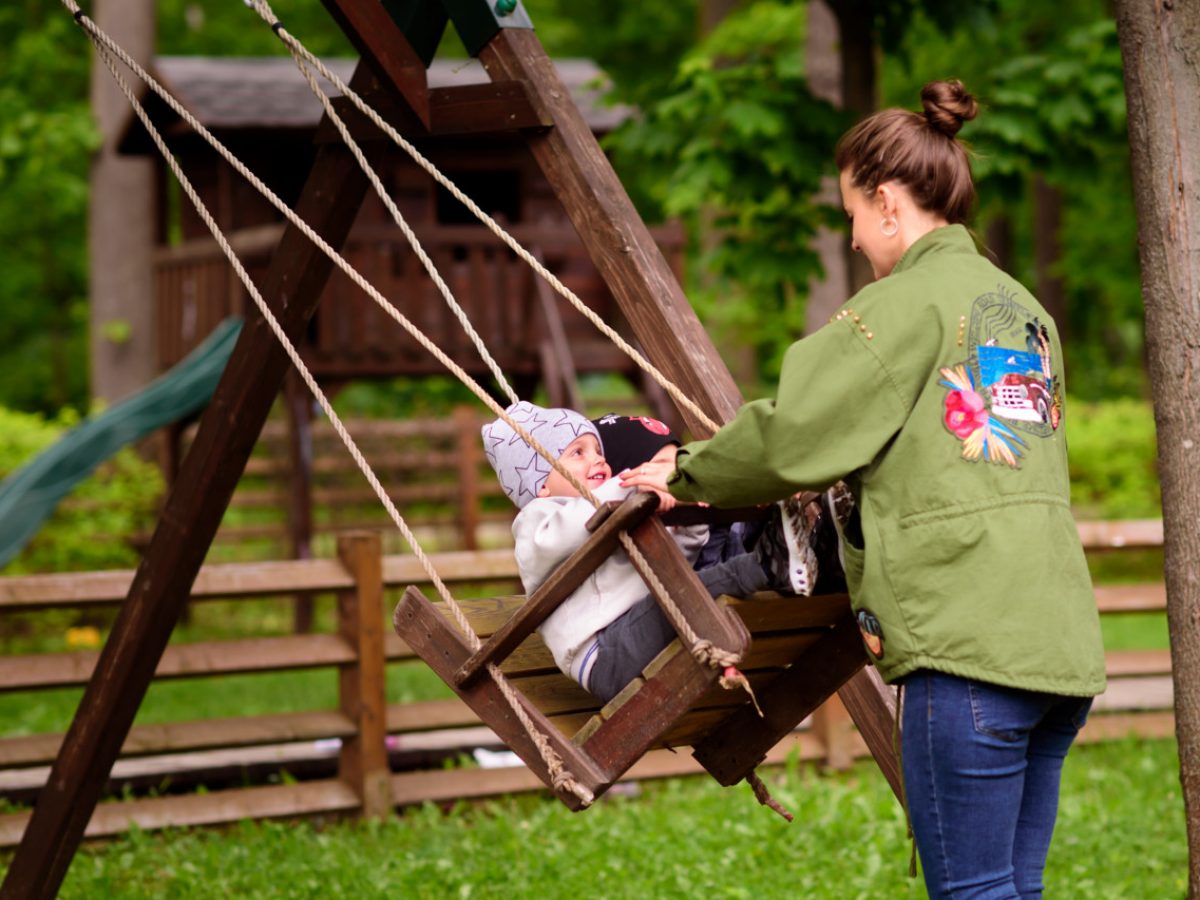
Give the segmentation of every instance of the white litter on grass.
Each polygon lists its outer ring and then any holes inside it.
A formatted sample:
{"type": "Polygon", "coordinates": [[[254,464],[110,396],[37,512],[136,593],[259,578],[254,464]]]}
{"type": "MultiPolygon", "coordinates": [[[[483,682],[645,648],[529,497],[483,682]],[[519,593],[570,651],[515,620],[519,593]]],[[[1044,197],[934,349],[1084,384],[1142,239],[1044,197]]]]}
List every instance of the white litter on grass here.
{"type": "Polygon", "coordinates": [[[491,769],[523,766],[524,764],[518,756],[511,751],[491,751],[484,748],[477,748],[472,751],[472,755],[476,763],[483,769],[491,769]]]}

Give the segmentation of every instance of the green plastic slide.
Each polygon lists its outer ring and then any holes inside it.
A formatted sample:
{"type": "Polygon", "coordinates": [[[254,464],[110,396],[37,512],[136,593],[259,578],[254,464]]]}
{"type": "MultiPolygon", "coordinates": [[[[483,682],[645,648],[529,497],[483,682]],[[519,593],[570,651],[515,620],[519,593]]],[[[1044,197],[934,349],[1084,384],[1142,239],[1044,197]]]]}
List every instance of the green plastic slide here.
{"type": "Polygon", "coordinates": [[[182,361],[140,391],[96,415],[89,417],[0,483],[0,568],[7,564],[36,533],[58,502],[100,465],[127,444],[133,443],[159,428],[197,413],[207,405],[223,372],[241,329],[241,319],[226,319],[182,361]]]}

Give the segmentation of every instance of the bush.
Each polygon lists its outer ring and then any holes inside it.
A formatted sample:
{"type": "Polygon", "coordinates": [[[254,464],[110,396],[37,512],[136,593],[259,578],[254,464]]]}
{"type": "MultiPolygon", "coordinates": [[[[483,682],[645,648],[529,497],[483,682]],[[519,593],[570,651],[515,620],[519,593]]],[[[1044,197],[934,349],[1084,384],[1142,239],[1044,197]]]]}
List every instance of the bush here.
{"type": "Polygon", "coordinates": [[[1161,516],[1161,492],[1156,463],[1156,436],[1152,407],[1146,400],[1118,399],[1100,403],[1068,402],[1067,431],[1070,459],[1071,497],[1077,516],[1081,518],[1147,518],[1161,516]]]}
{"type": "MultiPolygon", "coordinates": [[[[131,539],[152,527],[164,485],[157,467],[142,460],[128,447],[103,464],[60,504],[26,548],[3,570],[6,575],[40,572],[121,568],[134,566],[139,558],[131,539]]],[[[66,409],[55,419],[49,421],[37,415],[16,412],[0,407],[0,478],[6,478],[78,422],[75,412],[66,409]]]]}

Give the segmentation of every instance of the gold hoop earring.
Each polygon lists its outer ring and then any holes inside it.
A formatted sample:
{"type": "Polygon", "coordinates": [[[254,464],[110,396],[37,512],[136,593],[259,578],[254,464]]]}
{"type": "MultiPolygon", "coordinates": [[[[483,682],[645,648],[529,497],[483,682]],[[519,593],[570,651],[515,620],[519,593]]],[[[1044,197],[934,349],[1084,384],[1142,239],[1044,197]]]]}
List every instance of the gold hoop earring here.
{"type": "Polygon", "coordinates": [[[894,236],[898,233],[899,227],[897,219],[893,217],[884,217],[880,223],[880,229],[882,234],[886,237],[890,237],[894,236]]]}

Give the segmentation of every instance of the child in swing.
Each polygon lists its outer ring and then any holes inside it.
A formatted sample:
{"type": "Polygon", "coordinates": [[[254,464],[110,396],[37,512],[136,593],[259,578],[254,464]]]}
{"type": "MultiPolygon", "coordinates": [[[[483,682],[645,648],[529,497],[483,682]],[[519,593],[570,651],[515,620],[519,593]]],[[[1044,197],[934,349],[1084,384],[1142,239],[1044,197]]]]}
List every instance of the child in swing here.
{"type": "MultiPolygon", "coordinates": [[[[608,702],[677,636],[624,552],[617,550],[541,625],[539,631],[561,671],[603,702],[608,702]]],[[[588,538],[586,523],[595,511],[590,502],[506,423],[500,418],[482,429],[485,452],[506,494],[521,509],[513,523],[516,560],[525,591],[532,592],[588,538]]],[[[524,401],[511,405],[507,413],[602,502],[622,499],[633,491],[621,486],[606,458],[597,425],[572,409],[542,408],[524,401]]],[[[793,562],[778,520],[764,532],[753,553],[741,553],[697,573],[713,597],[725,594],[743,596],[767,589],[809,594],[811,549],[793,562]]],[[[670,527],[670,533],[690,563],[696,559],[708,538],[708,526],[670,527]]]]}

